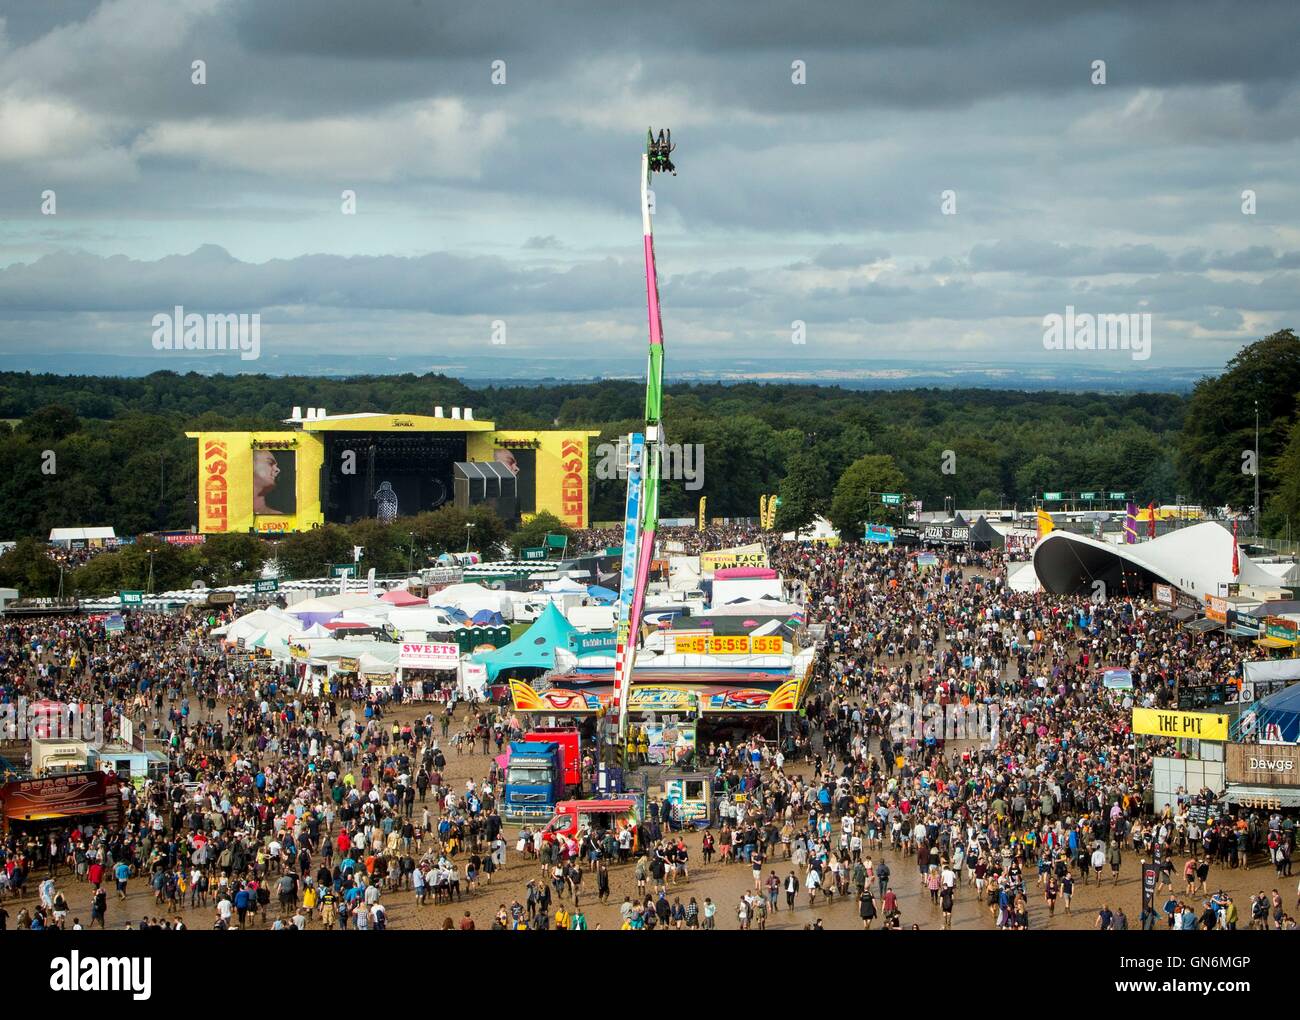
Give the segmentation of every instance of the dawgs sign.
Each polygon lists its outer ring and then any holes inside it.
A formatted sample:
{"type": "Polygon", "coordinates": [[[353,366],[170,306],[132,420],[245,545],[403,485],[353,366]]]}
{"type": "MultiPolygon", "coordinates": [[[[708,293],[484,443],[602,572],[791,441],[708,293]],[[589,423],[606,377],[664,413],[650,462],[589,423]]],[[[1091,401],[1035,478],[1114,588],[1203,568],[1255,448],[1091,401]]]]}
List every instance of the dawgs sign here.
{"type": "Polygon", "coordinates": [[[1293,746],[1282,746],[1255,744],[1228,744],[1226,750],[1226,777],[1229,782],[1253,786],[1300,786],[1300,749],[1293,746]]]}
{"type": "Polygon", "coordinates": [[[406,669],[453,670],[458,668],[460,659],[460,650],[458,645],[453,643],[411,643],[403,642],[399,654],[399,667],[406,669]]]}

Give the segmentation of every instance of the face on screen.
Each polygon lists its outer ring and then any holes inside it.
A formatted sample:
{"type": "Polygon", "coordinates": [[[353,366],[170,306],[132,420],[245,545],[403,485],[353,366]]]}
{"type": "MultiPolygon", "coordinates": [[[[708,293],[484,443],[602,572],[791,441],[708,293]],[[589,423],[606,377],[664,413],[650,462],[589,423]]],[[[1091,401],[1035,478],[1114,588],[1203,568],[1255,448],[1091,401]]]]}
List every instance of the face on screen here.
{"type": "Polygon", "coordinates": [[[256,450],[253,455],[253,479],[254,513],[283,515],[285,511],[267,502],[274,495],[281,468],[273,451],[267,450],[256,450]]]}
{"type": "Polygon", "coordinates": [[[520,468],[515,456],[513,452],[507,449],[497,449],[494,454],[495,460],[504,465],[514,474],[518,475],[520,468]]]}

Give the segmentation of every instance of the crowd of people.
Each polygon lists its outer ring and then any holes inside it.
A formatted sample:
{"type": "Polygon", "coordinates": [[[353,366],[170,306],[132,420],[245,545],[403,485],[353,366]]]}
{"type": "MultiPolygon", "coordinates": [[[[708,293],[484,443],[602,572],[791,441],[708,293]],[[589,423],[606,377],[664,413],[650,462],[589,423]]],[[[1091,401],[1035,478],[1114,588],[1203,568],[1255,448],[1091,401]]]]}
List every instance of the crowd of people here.
{"type": "MultiPolygon", "coordinates": [[[[97,618],[41,617],[0,625],[0,704],[39,699],[98,706],[107,733],[127,717],[169,757],[165,774],[121,786],[121,816],[41,829],[11,828],[0,847],[0,922],[23,928],[131,926],[182,929],[198,910],[213,928],[384,929],[394,901],[441,913],[492,897],[491,928],[588,929],[591,898],[608,905],[615,873],[630,883],[618,915],[622,929],[764,929],[791,910],[817,929],[835,903],[849,903],[864,928],[948,927],[960,900],[974,901],[993,928],[1025,931],[1072,911],[1077,888],[1133,878],[1136,860],[1157,862],[1158,895],[1137,917],[1141,927],[1237,927],[1237,905],[1213,880],[1224,872],[1264,865],[1289,878],[1295,834],[1292,818],[1228,809],[1202,790],[1152,810],[1152,757],[1177,752],[1170,742],[1132,736],[1131,708],[1170,706],[1178,685],[1228,675],[1244,653],[1230,638],[1182,630],[1141,595],[1092,600],[1013,591],[1004,585],[1002,552],[948,551],[928,570],[903,548],[787,543],[737,523],[664,532],[689,552],[762,541],[776,570],[807,594],[806,624],[822,635],[804,709],[778,735],[730,735],[698,746],[694,757],[724,808],[695,842],[671,808],[652,797],[637,825],[618,831],[587,831],[570,840],[527,826],[510,835],[498,809],[504,775],[491,751],[525,730],[508,706],[460,703],[455,692],[399,722],[387,700],[357,687],[307,697],[288,676],[225,650],[208,635],[232,613],[126,613],[126,630],[111,634],[97,618]],[[732,905],[696,880],[698,866],[750,869],[745,892],[732,905]],[[447,755],[480,747],[487,764],[476,778],[449,781],[447,755]],[[536,868],[526,885],[497,891],[508,853],[536,868]],[[153,899],[149,917],[109,918],[141,884],[153,899]],[[1106,690],[1101,666],[1129,669],[1132,691],[1106,690]]],[[[1275,888],[1251,899],[1250,927],[1294,928],[1296,924],[1275,888]]],[[[1097,912],[1095,928],[1123,929],[1129,918],[1113,897],[1097,912]]],[[[618,537],[595,530],[579,536],[578,548],[604,548],[618,537]]],[[[475,928],[469,911],[442,927],[475,928]]]]}

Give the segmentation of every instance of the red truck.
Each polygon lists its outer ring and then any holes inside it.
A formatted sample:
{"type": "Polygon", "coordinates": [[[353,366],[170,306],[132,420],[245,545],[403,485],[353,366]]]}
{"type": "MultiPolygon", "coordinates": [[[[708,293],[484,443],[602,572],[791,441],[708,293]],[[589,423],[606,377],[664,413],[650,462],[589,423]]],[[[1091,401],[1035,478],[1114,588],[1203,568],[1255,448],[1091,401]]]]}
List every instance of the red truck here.
{"type": "Polygon", "coordinates": [[[542,743],[551,742],[559,745],[562,753],[564,785],[568,790],[580,790],[582,783],[582,752],[580,731],[574,727],[542,727],[528,730],[522,739],[530,743],[542,743]]]}

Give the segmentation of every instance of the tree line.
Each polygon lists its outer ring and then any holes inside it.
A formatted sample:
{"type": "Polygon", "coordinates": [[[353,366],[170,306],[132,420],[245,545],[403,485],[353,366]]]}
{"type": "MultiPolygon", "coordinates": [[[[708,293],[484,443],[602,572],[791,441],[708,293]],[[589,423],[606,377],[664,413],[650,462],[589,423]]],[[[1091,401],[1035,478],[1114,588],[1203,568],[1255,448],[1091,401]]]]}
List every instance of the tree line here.
{"type": "MultiPolygon", "coordinates": [[[[828,512],[851,532],[866,519],[887,519],[892,512],[871,493],[901,491],[927,508],[1029,506],[1042,491],[1121,490],[1145,502],[1250,506],[1259,469],[1264,533],[1283,534],[1300,516],[1300,434],[1296,430],[1300,369],[1300,339],[1284,329],[1244,348],[1219,375],[1200,381],[1191,393],[1073,393],[978,389],[870,391],[795,384],[674,384],[665,390],[664,415],[669,443],[699,444],[703,457],[702,486],[669,477],[661,484],[661,517],[693,517],[703,496],[709,516],[756,517],[761,496],[780,493],[782,528],[828,512]],[[1260,408],[1259,459],[1253,464],[1255,416],[1260,408]]],[[[431,413],[434,406],[468,406],[503,428],[588,428],[610,443],[642,424],[645,388],[637,381],[473,388],[436,374],[334,379],[160,372],[139,379],[0,372],[0,538],[43,536],[54,526],[112,525],[120,535],[188,528],[196,522],[197,450],[185,431],[279,429],[292,404],[340,412],[431,413]]],[[[625,482],[595,477],[593,455],[591,519],[614,521],[622,517],[625,482]]]]}
{"type": "Polygon", "coordinates": [[[26,536],[0,558],[0,587],[17,588],[24,597],[93,597],[131,589],[156,593],[190,587],[197,581],[211,587],[249,583],[261,577],[268,562],[274,562],[274,573],[283,580],[329,576],[332,565],[355,564],[359,578],[373,569],[380,575],[409,574],[436,563],[442,554],[470,551],[495,560],[505,554],[519,558],[523,549],[543,546],[548,533],[573,537],[572,530],[551,514],[543,511],[512,532],[490,508],[476,507],[466,511],[451,506],[385,523],[367,519],[348,525],[329,525],[274,539],[245,533],[210,535],[200,545],[177,545],[156,536],[144,536],[133,543],[97,553],[78,565],[62,566],[43,539],[26,536]]]}

